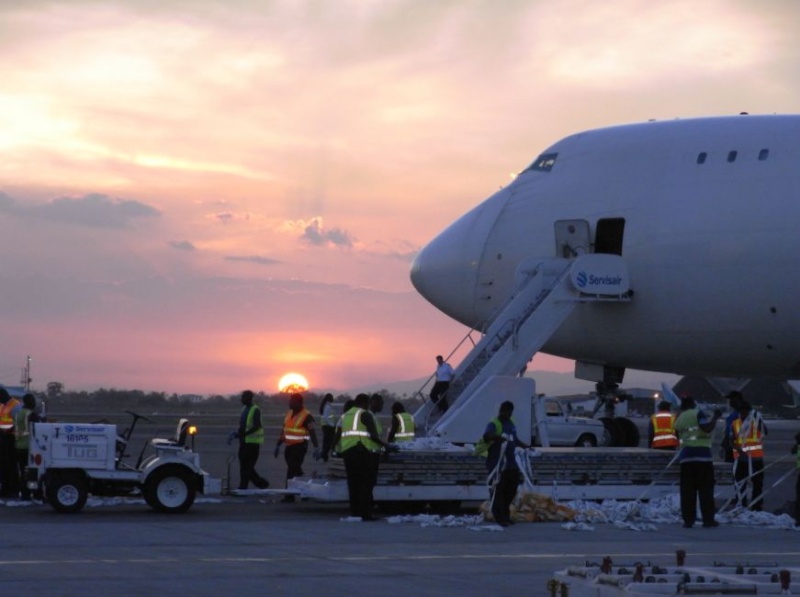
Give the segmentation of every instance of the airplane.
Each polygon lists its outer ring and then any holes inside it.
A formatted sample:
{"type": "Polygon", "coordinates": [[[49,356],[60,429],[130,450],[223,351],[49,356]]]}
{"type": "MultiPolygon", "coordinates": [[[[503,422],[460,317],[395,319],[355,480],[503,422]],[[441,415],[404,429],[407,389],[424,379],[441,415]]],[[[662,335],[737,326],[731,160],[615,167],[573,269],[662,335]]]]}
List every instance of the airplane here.
{"type": "MultiPolygon", "coordinates": [[[[544,263],[559,280],[562,269],[587,256],[617,260],[600,263],[613,271],[604,280],[624,279],[614,302],[577,300],[567,314],[556,313],[541,340],[524,340],[520,358],[505,365],[506,375],[538,351],[574,360],[576,377],[613,385],[621,382],[626,368],[677,374],[737,378],[766,376],[784,379],[800,379],[800,235],[800,115],[742,115],[641,122],[574,133],[546,149],[511,182],[452,223],[417,254],[409,273],[415,289],[437,309],[472,329],[485,332],[519,316],[507,307],[521,291],[521,281],[544,263]]],[[[581,283],[577,271],[569,274],[574,286],[581,283]]]]}

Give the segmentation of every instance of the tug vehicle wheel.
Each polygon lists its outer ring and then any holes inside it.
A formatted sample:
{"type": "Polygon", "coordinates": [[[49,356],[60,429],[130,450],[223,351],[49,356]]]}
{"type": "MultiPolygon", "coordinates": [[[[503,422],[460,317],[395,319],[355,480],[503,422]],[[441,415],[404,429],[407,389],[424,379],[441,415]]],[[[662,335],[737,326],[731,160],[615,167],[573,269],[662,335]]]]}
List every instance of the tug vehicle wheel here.
{"type": "Polygon", "coordinates": [[[49,503],[56,511],[64,513],[77,513],[84,507],[88,497],[88,485],[85,477],[82,473],[66,471],[52,474],[45,484],[45,494],[49,503]]]}
{"type": "Polygon", "coordinates": [[[144,487],[144,495],[146,503],[158,511],[168,513],[178,513],[187,511],[192,505],[196,496],[196,490],[193,473],[185,467],[169,465],[158,468],[147,477],[144,487]]]}

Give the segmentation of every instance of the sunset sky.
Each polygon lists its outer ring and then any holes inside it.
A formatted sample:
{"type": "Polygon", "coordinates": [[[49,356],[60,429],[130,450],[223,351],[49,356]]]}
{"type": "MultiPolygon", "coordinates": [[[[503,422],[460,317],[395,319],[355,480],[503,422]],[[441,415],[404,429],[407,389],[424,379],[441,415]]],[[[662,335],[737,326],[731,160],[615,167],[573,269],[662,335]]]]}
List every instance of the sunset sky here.
{"type": "MultiPolygon", "coordinates": [[[[800,1],[506,0],[250,0],[25,0],[0,3],[0,384],[18,385],[27,354],[31,356],[35,390],[58,380],[68,389],[127,388],[185,393],[232,393],[248,387],[273,393],[284,372],[301,371],[315,390],[338,390],[430,375],[436,353],[447,353],[467,332],[416,295],[407,275],[414,253],[450,222],[503,185],[547,146],[570,133],[594,127],[656,119],[740,113],[798,112],[800,104],[800,1]]],[[[572,371],[572,362],[538,355],[530,369],[572,371]]]]}

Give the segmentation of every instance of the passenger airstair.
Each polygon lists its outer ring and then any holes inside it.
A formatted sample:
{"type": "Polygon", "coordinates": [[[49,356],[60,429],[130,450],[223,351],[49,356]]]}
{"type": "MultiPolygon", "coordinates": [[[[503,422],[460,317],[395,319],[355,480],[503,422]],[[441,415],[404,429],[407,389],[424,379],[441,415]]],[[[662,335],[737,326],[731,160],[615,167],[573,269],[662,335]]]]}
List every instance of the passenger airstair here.
{"type": "Polygon", "coordinates": [[[517,376],[580,303],[605,301],[618,302],[630,300],[629,284],[626,265],[620,256],[605,254],[588,254],[572,259],[551,258],[543,259],[520,273],[522,280],[481,339],[458,366],[447,394],[449,409],[440,418],[437,406],[428,400],[414,415],[418,428],[426,430],[428,435],[438,435],[443,428],[457,424],[458,418],[467,414],[467,405],[476,395],[479,389],[493,376],[517,376]]]}

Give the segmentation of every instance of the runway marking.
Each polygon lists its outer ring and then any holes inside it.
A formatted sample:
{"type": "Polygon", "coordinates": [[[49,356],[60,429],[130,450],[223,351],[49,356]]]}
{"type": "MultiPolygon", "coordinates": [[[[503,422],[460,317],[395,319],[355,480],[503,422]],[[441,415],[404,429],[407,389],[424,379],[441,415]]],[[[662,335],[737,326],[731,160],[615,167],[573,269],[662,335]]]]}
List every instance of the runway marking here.
{"type": "MultiPolygon", "coordinates": [[[[558,553],[526,554],[426,554],[379,556],[370,555],[358,556],[324,556],[316,557],[308,556],[266,557],[206,557],[182,558],[74,559],[0,560],[0,566],[41,565],[60,565],[135,564],[159,564],[197,562],[238,563],[278,563],[326,560],[344,562],[417,561],[453,560],[483,560],[496,559],[500,560],[515,559],[541,560],[550,559],[568,559],[585,560],[601,556],[595,555],[558,553]]],[[[649,553],[633,552],[610,552],[603,554],[613,557],[631,557],[640,558],[675,557],[675,551],[649,553]]],[[[714,557],[718,562],[721,557],[742,557],[742,551],[721,552],[716,551],[697,552],[693,551],[688,555],[693,558],[700,557],[714,557]]],[[[746,557],[773,557],[777,558],[800,557],[800,551],[789,552],[783,551],[768,552],[748,552],[746,557]]]]}

